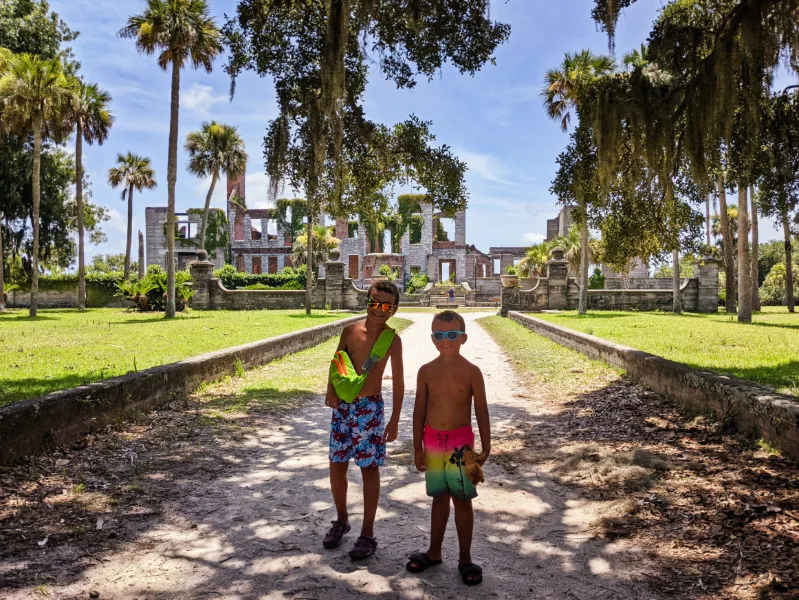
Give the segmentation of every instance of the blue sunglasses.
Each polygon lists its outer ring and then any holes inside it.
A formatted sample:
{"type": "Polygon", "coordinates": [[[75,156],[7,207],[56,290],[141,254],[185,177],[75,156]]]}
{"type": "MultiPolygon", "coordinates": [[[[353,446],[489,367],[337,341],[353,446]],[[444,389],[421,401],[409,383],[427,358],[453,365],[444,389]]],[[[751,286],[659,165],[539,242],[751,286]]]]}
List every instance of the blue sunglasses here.
{"type": "Polygon", "coordinates": [[[465,335],[465,332],[456,330],[451,330],[446,332],[438,331],[432,333],[432,337],[437,341],[443,341],[445,338],[451,341],[455,341],[461,335],[465,335]]]}

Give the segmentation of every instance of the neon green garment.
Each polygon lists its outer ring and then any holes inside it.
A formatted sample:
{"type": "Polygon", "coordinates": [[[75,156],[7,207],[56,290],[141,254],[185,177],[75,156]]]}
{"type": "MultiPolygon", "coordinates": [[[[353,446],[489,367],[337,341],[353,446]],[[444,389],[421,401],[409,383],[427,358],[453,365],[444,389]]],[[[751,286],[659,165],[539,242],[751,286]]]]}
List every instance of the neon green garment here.
{"type": "Polygon", "coordinates": [[[330,379],[339,399],[347,403],[351,403],[357,398],[365,383],[371,369],[381,360],[385,357],[397,333],[392,329],[387,327],[380,335],[373,347],[370,355],[364,363],[362,374],[358,375],[347,352],[343,351],[337,351],[330,363],[330,379]]]}

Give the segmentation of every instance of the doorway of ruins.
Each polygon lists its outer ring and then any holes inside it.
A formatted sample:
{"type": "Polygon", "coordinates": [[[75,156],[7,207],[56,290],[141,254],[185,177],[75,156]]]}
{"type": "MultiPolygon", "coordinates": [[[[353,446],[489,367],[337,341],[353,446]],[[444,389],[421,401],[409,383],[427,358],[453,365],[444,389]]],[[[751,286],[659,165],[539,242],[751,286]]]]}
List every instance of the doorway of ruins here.
{"type": "Polygon", "coordinates": [[[448,282],[451,275],[456,273],[456,266],[457,262],[453,259],[439,259],[439,281],[443,283],[448,282]]]}

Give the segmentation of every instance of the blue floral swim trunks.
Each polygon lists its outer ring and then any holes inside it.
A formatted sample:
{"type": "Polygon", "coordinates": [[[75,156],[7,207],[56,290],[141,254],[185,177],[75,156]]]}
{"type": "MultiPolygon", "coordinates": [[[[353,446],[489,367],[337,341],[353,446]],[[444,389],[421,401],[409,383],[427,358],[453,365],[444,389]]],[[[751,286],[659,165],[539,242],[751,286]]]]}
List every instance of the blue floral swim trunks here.
{"type": "Polygon", "coordinates": [[[349,404],[342,402],[333,411],[331,426],[329,460],[335,463],[345,463],[354,458],[356,465],[363,468],[382,466],[385,460],[386,446],[384,434],[384,405],[382,396],[377,395],[358,399],[349,404]]]}

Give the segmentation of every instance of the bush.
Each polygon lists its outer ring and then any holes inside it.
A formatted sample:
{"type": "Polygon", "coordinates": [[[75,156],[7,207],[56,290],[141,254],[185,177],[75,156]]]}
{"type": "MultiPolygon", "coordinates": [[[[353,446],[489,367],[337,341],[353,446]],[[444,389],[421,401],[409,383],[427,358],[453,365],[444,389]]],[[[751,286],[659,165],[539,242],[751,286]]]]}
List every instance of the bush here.
{"type": "MultiPolygon", "coordinates": [[[[123,281],[118,283],[116,296],[132,302],[142,311],[165,311],[167,288],[167,273],[158,265],[151,265],[143,279],[139,281],[123,281]]],[[[191,287],[192,282],[190,273],[184,270],[175,272],[176,309],[179,313],[187,308],[190,300],[194,293],[191,287]]]]}
{"type": "Polygon", "coordinates": [[[379,275],[387,277],[389,281],[395,281],[399,275],[399,271],[391,268],[388,264],[383,264],[378,271],[379,275]]]}
{"type": "Polygon", "coordinates": [[[261,284],[263,288],[248,288],[252,289],[305,289],[306,283],[306,269],[304,265],[296,269],[289,267],[285,268],[281,274],[261,274],[257,275],[237,271],[232,265],[227,265],[214,271],[214,277],[219,278],[227,289],[246,289],[250,286],[261,284]]]}
{"type": "MultiPolygon", "coordinates": [[[[781,306],[785,305],[787,301],[786,294],[786,268],[784,263],[777,263],[771,269],[759,291],[761,304],[767,306],[781,306]]],[[[793,288],[794,300],[799,299],[799,265],[795,261],[793,265],[794,283],[793,288]]]]}
{"type": "Polygon", "coordinates": [[[592,274],[589,278],[589,289],[604,289],[606,279],[599,268],[595,268],[592,274]]]}
{"type": "Polygon", "coordinates": [[[406,286],[406,293],[411,294],[417,293],[422,290],[428,285],[429,281],[428,275],[421,273],[413,275],[406,286]]]}
{"type": "Polygon", "coordinates": [[[508,266],[506,269],[506,274],[510,276],[516,276],[518,275],[518,271],[516,267],[512,266],[508,266]]]}
{"type": "MultiPolygon", "coordinates": [[[[123,282],[123,274],[118,272],[110,272],[106,273],[86,273],[87,307],[103,307],[113,302],[119,283],[123,282]]],[[[45,291],[70,292],[77,291],[78,283],[78,274],[46,275],[39,275],[39,291],[45,291]]],[[[17,281],[18,289],[23,292],[30,292],[30,281],[17,281]]]]}

